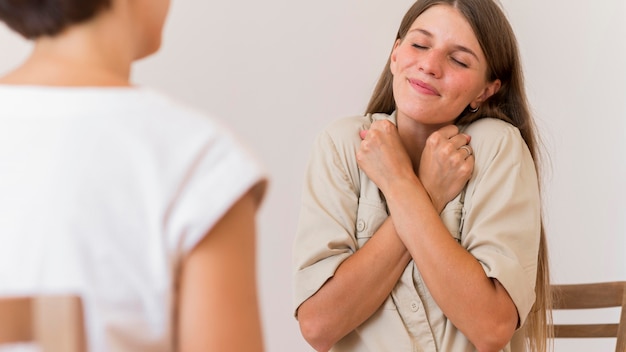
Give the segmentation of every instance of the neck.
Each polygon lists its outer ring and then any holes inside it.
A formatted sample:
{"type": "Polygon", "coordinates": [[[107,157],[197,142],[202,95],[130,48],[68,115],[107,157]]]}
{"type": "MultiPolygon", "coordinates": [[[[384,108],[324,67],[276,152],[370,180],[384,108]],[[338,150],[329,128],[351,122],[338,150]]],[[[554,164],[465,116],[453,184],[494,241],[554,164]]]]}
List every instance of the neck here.
{"type": "Polygon", "coordinates": [[[428,137],[435,131],[443,127],[445,125],[428,125],[417,122],[409,117],[405,116],[398,112],[397,119],[398,133],[403,144],[411,160],[415,172],[418,174],[421,157],[428,137]]]}
{"type": "Polygon", "coordinates": [[[54,37],[44,37],[37,39],[30,57],[18,68],[1,79],[1,83],[18,84],[62,86],[129,86],[130,70],[134,57],[131,40],[125,19],[112,15],[113,10],[106,10],[95,18],[82,24],[73,25],[54,37]]]}

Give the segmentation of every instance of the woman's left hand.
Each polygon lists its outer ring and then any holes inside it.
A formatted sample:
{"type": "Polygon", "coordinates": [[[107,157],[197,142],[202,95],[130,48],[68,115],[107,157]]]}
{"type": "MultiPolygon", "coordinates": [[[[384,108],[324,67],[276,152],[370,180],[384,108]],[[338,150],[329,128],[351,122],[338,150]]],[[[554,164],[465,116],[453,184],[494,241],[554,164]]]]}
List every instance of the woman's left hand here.
{"type": "Polygon", "coordinates": [[[448,202],[455,198],[462,190],[472,174],[474,163],[473,150],[468,144],[471,137],[459,132],[458,127],[454,125],[448,125],[434,132],[428,137],[421,155],[418,176],[424,187],[427,191],[436,210],[440,213],[448,202]]]}
{"type": "Polygon", "coordinates": [[[416,178],[411,161],[400,139],[396,126],[391,122],[387,120],[379,120],[372,123],[369,130],[359,132],[362,139],[360,147],[356,155],[357,161],[359,166],[374,183],[385,193],[392,181],[409,178],[416,178]]]}

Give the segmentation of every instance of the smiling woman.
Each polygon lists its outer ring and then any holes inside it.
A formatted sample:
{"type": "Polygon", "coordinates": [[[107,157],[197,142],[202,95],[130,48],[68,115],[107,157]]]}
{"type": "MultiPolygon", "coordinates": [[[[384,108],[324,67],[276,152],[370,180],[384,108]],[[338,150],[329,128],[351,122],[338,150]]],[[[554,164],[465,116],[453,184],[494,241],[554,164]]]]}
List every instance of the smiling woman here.
{"type": "Polygon", "coordinates": [[[393,88],[400,120],[404,118],[403,114],[408,114],[413,119],[429,125],[449,124],[469,106],[474,109],[496,92],[500,86],[500,80],[496,79],[489,81],[487,75],[488,65],[478,41],[474,35],[471,26],[459,11],[450,6],[437,6],[429,9],[416,19],[403,39],[397,39],[390,60],[390,70],[394,77],[393,88]]]}
{"type": "Polygon", "coordinates": [[[507,351],[546,351],[550,300],[546,249],[542,225],[534,125],[527,106],[516,42],[507,19],[493,0],[418,0],[405,15],[387,63],[364,116],[342,119],[332,124],[317,138],[304,184],[301,213],[295,245],[295,313],[305,339],[318,351],[415,351],[507,351]]]}

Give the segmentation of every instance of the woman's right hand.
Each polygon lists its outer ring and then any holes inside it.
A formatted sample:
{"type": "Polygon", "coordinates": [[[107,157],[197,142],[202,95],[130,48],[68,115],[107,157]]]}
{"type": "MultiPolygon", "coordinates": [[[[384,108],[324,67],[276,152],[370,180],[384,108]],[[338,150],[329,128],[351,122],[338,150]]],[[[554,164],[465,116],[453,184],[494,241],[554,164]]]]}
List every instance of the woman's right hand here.
{"type": "Polygon", "coordinates": [[[448,125],[432,133],[428,138],[421,156],[418,176],[429,195],[436,210],[441,213],[447,203],[456,197],[461,191],[471,176],[475,161],[471,147],[469,146],[470,136],[460,133],[456,125],[448,125]]]}

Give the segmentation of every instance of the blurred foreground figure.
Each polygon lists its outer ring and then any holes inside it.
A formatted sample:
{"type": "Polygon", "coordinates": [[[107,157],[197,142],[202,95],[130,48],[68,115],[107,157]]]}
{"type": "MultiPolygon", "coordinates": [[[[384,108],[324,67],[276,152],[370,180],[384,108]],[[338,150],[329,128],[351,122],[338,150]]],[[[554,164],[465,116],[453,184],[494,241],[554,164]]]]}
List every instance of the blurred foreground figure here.
{"type": "Polygon", "coordinates": [[[84,299],[89,351],[262,351],[262,339],[256,290],[255,259],[255,215],[265,192],[265,171],[238,140],[218,121],[187,108],[153,90],[132,85],[129,80],[132,63],[159,50],[169,0],[0,0],[0,18],[12,29],[35,42],[33,52],[20,66],[0,79],[0,275],[0,296],[47,293],[76,293],[84,299]]]}

